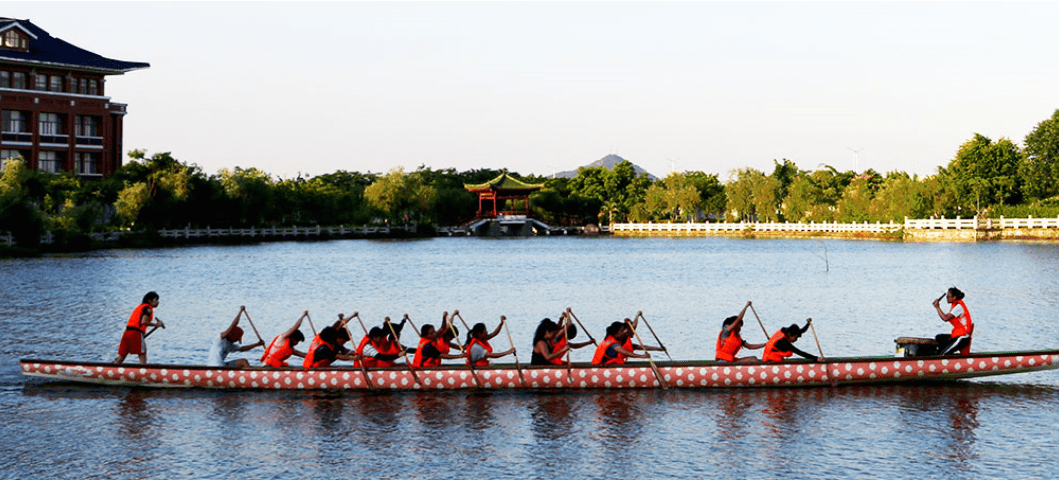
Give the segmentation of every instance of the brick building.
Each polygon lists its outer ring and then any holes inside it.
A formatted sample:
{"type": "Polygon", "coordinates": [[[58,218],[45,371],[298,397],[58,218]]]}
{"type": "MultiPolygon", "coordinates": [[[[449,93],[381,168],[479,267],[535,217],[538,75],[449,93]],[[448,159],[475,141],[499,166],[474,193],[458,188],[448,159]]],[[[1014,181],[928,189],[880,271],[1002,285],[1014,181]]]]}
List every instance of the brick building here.
{"type": "Polygon", "coordinates": [[[0,106],[2,113],[0,124],[0,161],[21,156],[27,163],[27,167],[53,173],[71,171],[84,178],[94,179],[107,177],[122,165],[123,118],[126,112],[126,104],[112,102],[105,92],[105,77],[150,67],[148,63],[113,60],[82,49],[49,34],[29,21],[0,17],[0,106]]]}

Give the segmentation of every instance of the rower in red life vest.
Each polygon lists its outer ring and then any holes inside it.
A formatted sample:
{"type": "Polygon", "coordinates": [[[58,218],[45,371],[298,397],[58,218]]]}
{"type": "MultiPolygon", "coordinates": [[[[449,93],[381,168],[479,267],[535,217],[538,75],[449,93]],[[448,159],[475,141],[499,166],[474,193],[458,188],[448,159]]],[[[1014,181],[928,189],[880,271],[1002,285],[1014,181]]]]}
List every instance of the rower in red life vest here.
{"type": "Polygon", "coordinates": [[[305,339],[304,335],[299,329],[304,318],[309,314],[307,310],[303,314],[290,329],[275,337],[270,343],[263,354],[260,359],[263,365],[275,368],[285,367],[289,366],[286,360],[293,356],[304,358],[306,354],[293,348],[305,339]]]}
{"type": "Polygon", "coordinates": [[[444,312],[443,319],[440,329],[436,335],[435,346],[439,352],[444,355],[452,355],[453,350],[459,352],[458,358],[463,358],[466,356],[461,347],[456,341],[458,337],[458,329],[452,324],[452,319],[448,317],[448,313],[444,312]]]}
{"type": "Polygon", "coordinates": [[[141,304],[134,309],[129,318],[118,347],[118,356],[113,363],[122,364],[129,353],[138,355],[141,364],[147,364],[147,351],[145,341],[145,335],[147,327],[152,326],[165,328],[164,323],[159,319],[154,319],[154,310],[159,304],[160,296],[155,292],[151,291],[144,295],[141,304]]]}
{"type": "Polygon", "coordinates": [[[952,329],[949,335],[941,334],[936,336],[937,345],[937,355],[948,355],[959,353],[966,355],[970,353],[970,348],[974,326],[966,306],[963,301],[964,293],[955,287],[947,290],[945,297],[950,306],[949,313],[943,312],[939,304],[940,298],[934,301],[933,305],[942,321],[951,323],[952,329]]]}
{"type": "Polygon", "coordinates": [[[383,353],[393,351],[395,348],[393,342],[387,342],[388,333],[381,327],[372,327],[367,334],[360,342],[356,350],[356,355],[363,359],[354,361],[354,366],[375,367],[390,367],[395,365],[395,360],[400,356],[400,352],[394,353],[383,353]]]}
{"type": "Polygon", "coordinates": [[[531,353],[531,365],[545,365],[562,364],[564,354],[570,350],[565,340],[565,332],[560,325],[556,323],[549,318],[545,318],[539,323],[534,335],[533,342],[533,350],[531,353]],[[558,345],[559,339],[562,339],[562,346],[558,345]]]}
{"type": "Polygon", "coordinates": [[[766,344],[751,344],[745,341],[741,336],[741,328],[743,325],[743,318],[747,309],[752,305],[748,301],[738,316],[729,317],[723,322],[721,331],[717,340],[715,360],[719,361],[728,362],[744,362],[755,361],[758,359],[753,356],[741,357],[735,357],[742,348],[755,349],[763,348],[766,344]]]}
{"type": "Polygon", "coordinates": [[[478,323],[473,326],[470,332],[468,332],[465,350],[468,356],[468,364],[476,366],[488,366],[490,358],[499,358],[516,352],[514,348],[498,353],[493,353],[489,340],[499,334],[506,320],[502,318],[498,326],[492,333],[488,333],[484,323],[478,323]]]}
{"type": "Polygon", "coordinates": [[[766,362],[779,362],[792,355],[796,354],[807,359],[823,362],[823,358],[805,352],[793,346],[793,342],[797,341],[808,328],[813,319],[809,318],[805,327],[799,327],[795,324],[782,328],[769,339],[764,348],[762,360],[766,362]]]}
{"type": "Polygon", "coordinates": [[[563,311],[558,324],[547,318],[540,322],[534,335],[533,350],[531,356],[531,365],[564,365],[564,356],[571,350],[581,348],[592,343],[590,342],[570,342],[577,334],[577,328],[571,324],[567,313],[563,311]]]}
{"type": "Polygon", "coordinates": [[[331,326],[327,326],[314,337],[304,358],[303,366],[306,370],[327,367],[337,360],[354,360],[358,358],[342,345],[349,340],[348,330],[331,326]]]}
{"type": "Polygon", "coordinates": [[[450,351],[447,344],[444,345],[445,353],[440,350],[438,340],[443,337],[442,332],[438,332],[433,325],[426,324],[421,327],[419,344],[415,352],[412,366],[416,368],[425,367],[433,367],[440,366],[443,359],[456,359],[466,357],[462,353],[458,355],[452,355],[448,353],[450,351]]]}
{"type": "Polygon", "coordinates": [[[631,340],[633,332],[629,325],[633,322],[626,318],[624,322],[613,322],[606,330],[606,337],[597,347],[592,361],[592,365],[617,365],[624,364],[627,358],[648,358],[648,353],[638,354],[634,350],[651,351],[663,351],[661,347],[646,346],[633,344],[631,340]]]}

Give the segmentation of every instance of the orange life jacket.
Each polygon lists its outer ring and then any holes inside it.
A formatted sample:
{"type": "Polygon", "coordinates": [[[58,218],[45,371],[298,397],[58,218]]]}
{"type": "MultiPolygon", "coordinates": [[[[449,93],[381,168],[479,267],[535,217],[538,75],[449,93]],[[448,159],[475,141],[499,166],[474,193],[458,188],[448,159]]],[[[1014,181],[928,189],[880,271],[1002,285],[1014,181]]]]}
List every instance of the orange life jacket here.
{"type": "Polygon", "coordinates": [[[734,328],[730,333],[728,337],[722,337],[724,331],[722,330],[718,336],[715,359],[730,362],[734,362],[737,354],[743,346],[743,340],[736,332],[734,328]]]}
{"type": "MultiPolygon", "coordinates": [[[[370,338],[365,335],[359,343],[355,351],[356,355],[359,357],[363,357],[363,351],[366,345],[370,343],[370,338]]],[[[376,366],[374,365],[368,365],[368,358],[363,361],[358,359],[353,362],[354,367],[369,366],[376,366]]]]}
{"type": "Polygon", "coordinates": [[[281,336],[276,336],[266,349],[261,358],[262,364],[276,368],[289,366],[286,360],[293,355],[294,349],[290,345],[290,337],[285,338],[283,343],[279,345],[276,344],[281,336]]]}
{"type": "Polygon", "coordinates": [[[442,338],[437,338],[435,341],[435,348],[442,354],[448,354],[451,350],[449,343],[442,338]]]}
{"type": "Polygon", "coordinates": [[[951,314],[957,305],[962,307],[963,315],[953,318],[949,321],[953,326],[950,336],[954,338],[966,335],[972,334],[974,327],[968,309],[962,300],[957,300],[951,305],[949,313],[951,314]]]}
{"type": "Polygon", "coordinates": [[[440,358],[432,358],[428,359],[424,358],[423,353],[424,347],[433,343],[437,349],[436,340],[430,340],[421,338],[414,357],[412,366],[415,368],[435,366],[440,366],[440,358]]]}
{"type": "MultiPolygon", "coordinates": [[[[468,365],[471,365],[471,355],[470,353],[475,343],[477,343],[483,347],[486,351],[490,353],[493,351],[491,346],[487,341],[483,341],[476,338],[472,338],[466,349],[467,351],[467,359],[468,365]]],[[[487,357],[485,357],[473,363],[474,366],[489,366],[489,361],[487,357]]]]}
{"type": "MultiPolygon", "coordinates": [[[[558,351],[565,347],[568,343],[565,334],[557,338],[552,344],[552,348],[550,354],[558,351]]],[[[564,365],[564,360],[562,356],[559,356],[549,360],[549,362],[556,365],[564,365]]]]}
{"type": "Polygon", "coordinates": [[[151,309],[150,305],[146,303],[142,303],[133,310],[127,323],[126,328],[137,329],[146,334],[147,327],[145,323],[140,323],[143,315],[143,311],[146,307],[150,311],[148,323],[153,319],[153,309],[151,309]]]}
{"type": "Polygon", "coordinates": [[[619,352],[614,358],[606,358],[606,352],[609,347],[618,341],[611,336],[607,336],[597,347],[592,362],[593,365],[625,364],[625,356],[619,352]]]}
{"type": "Polygon", "coordinates": [[[321,346],[325,345],[333,351],[337,351],[335,346],[322,340],[318,333],[313,339],[307,352],[303,362],[303,366],[306,370],[316,368],[329,366],[333,361],[333,359],[323,359],[319,361],[314,360],[316,350],[321,346]]]}
{"type": "MultiPolygon", "coordinates": [[[[974,327],[969,311],[962,300],[957,300],[950,308],[950,314],[957,305],[961,306],[964,314],[949,320],[953,327],[949,337],[955,338],[966,335],[973,335],[974,327]]],[[[968,338],[968,342],[966,346],[960,350],[961,354],[966,355],[970,353],[970,346],[971,338],[968,338]]]]}
{"type": "Polygon", "coordinates": [[[766,344],[762,356],[762,360],[766,362],[781,362],[787,357],[792,356],[794,352],[777,350],[775,344],[779,341],[786,338],[786,334],[782,331],[779,331],[771,337],[766,344]]]}

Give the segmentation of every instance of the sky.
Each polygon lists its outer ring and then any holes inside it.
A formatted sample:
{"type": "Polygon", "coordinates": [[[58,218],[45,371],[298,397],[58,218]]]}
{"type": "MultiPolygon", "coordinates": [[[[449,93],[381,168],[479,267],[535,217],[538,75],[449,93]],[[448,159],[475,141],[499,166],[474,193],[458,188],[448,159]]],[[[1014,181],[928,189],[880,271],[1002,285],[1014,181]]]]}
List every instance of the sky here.
{"type": "Polygon", "coordinates": [[[1022,144],[1024,137],[1059,108],[1058,2],[589,2],[4,2],[0,16],[27,20],[72,44],[110,58],[151,63],[150,68],[107,78],[106,95],[126,105],[124,148],[167,153],[212,175],[224,168],[258,168],[278,178],[322,175],[340,170],[384,173],[395,167],[468,170],[505,168],[520,174],[552,175],[616,153],[660,177],[672,171],[703,171],[727,180],[735,169],[750,167],[770,173],[776,160],[789,159],[806,171],[828,164],[840,170],[900,171],[922,176],[936,174],[975,133],[1022,144]]]}

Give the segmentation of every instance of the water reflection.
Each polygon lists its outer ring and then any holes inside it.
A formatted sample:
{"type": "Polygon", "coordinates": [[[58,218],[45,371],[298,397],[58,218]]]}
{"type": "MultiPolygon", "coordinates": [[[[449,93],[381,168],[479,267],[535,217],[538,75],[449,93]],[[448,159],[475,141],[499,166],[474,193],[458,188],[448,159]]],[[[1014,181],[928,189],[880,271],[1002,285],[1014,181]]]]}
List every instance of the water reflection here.
{"type": "Polygon", "coordinates": [[[574,395],[560,394],[542,394],[530,399],[529,411],[530,415],[532,432],[537,440],[549,443],[561,440],[574,432],[574,420],[572,414],[574,410],[574,395]]]}
{"type": "Polygon", "coordinates": [[[967,461],[977,459],[975,447],[979,408],[978,403],[982,395],[981,388],[967,388],[957,385],[935,386],[909,387],[908,392],[912,395],[900,395],[901,407],[900,420],[905,429],[919,429],[928,432],[935,432],[933,453],[952,463],[958,469],[963,468],[967,461]]]}

